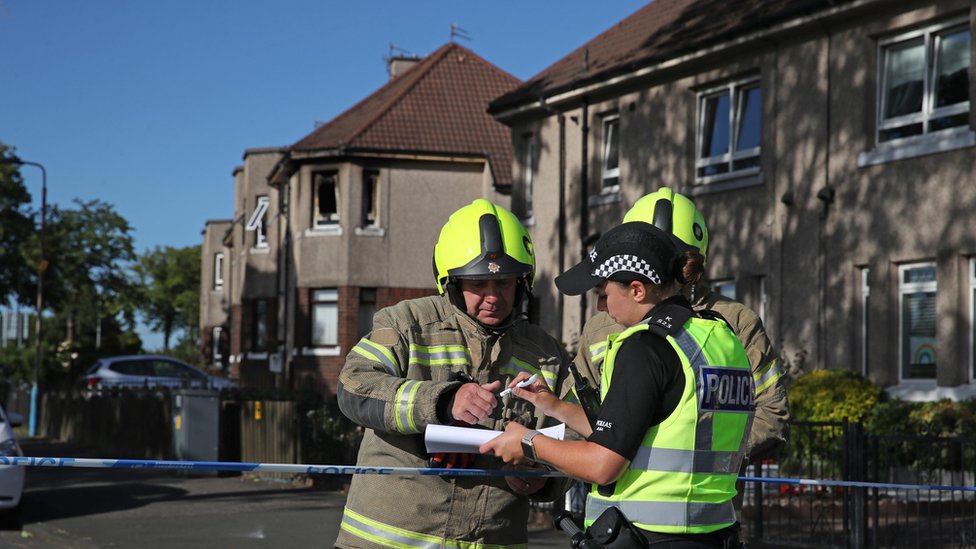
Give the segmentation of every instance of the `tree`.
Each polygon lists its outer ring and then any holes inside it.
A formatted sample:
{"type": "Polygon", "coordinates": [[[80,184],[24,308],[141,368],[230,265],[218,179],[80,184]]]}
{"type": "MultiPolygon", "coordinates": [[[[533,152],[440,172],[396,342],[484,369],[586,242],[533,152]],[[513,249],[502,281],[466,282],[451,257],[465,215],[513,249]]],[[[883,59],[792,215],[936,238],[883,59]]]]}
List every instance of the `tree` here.
{"type": "Polygon", "coordinates": [[[185,340],[196,340],[198,336],[200,281],[201,247],[197,245],[182,248],[168,247],[157,247],[143,254],[136,265],[135,270],[140,280],[141,292],[141,304],[140,309],[151,328],[162,332],[164,339],[164,352],[169,350],[171,337],[177,330],[183,330],[185,340]]]}
{"type": "Polygon", "coordinates": [[[136,257],[129,222],[115,211],[112,205],[98,200],[84,201],[76,199],[77,209],[51,208],[45,239],[45,255],[50,262],[45,277],[45,305],[55,313],[50,325],[57,328],[57,339],[51,342],[57,346],[59,358],[63,365],[79,352],[91,353],[102,347],[104,336],[111,335],[112,346],[105,351],[123,351],[132,349],[135,329],[133,306],[137,289],[131,280],[130,268],[136,257]]]}
{"type": "MultiPolygon", "coordinates": [[[[36,272],[33,267],[39,257],[28,258],[30,252],[37,249],[37,236],[30,206],[31,197],[24,184],[20,174],[18,165],[0,163],[0,305],[9,303],[11,299],[22,304],[29,304],[33,302],[36,285],[36,272]]],[[[7,158],[10,148],[0,143],[0,158],[7,158]]]]}

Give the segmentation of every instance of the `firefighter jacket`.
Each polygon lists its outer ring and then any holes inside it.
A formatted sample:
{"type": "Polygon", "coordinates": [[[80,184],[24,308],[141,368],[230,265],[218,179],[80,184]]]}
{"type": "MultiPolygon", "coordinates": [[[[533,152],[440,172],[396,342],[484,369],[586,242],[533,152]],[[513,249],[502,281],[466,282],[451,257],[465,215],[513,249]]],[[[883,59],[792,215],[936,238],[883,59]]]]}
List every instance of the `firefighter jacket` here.
{"type": "MultiPolygon", "coordinates": [[[[562,345],[539,328],[519,318],[501,332],[489,330],[455,307],[445,295],[408,300],[379,311],[374,317],[373,330],[349,352],[339,377],[338,400],[344,415],[366,428],[359,452],[358,465],[374,467],[427,467],[424,434],[427,425],[450,422],[450,418],[438,417],[438,401],[445,395],[449,398],[461,383],[451,377],[462,371],[480,384],[501,380],[504,387],[520,372],[538,373],[555,392],[565,383],[569,358],[562,345]]],[[[510,490],[503,476],[354,475],[335,546],[342,548],[413,547],[443,547],[464,549],[526,547],[529,499],[510,490]]],[[[504,397],[481,426],[500,431],[513,420],[535,429],[556,423],[538,413],[530,403],[511,395],[504,397]]],[[[550,500],[560,496],[568,486],[568,480],[551,478],[533,499],[550,500]]],[[[468,468],[499,469],[504,465],[498,458],[479,454],[468,468]]],[[[450,411],[442,403],[440,415],[450,411]]]]}
{"type": "Polygon", "coordinates": [[[588,527],[609,506],[618,507],[629,520],[642,529],[667,534],[696,534],[713,532],[737,522],[732,500],[736,493],[735,486],[753,416],[755,392],[748,359],[741,343],[722,320],[691,317],[681,326],[673,325],[666,331],[658,326],[649,326],[647,321],[627,329],[616,337],[610,336],[602,374],[601,397],[606,398],[610,387],[617,352],[625,340],[633,334],[650,329],[659,335],[664,335],[679,357],[684,374],[684,388],[676,409],[660,423],[649,427],[636,454],[614,484],[611,495],[594,486],[588,499],[585,521],[588,527]]]}
{"type": "MultiPolygon", "coordinates": [[[[749,436],[747,456],[750,462],[757,462],[764,457],[773,455],[787,440],[790,420],[785,382],[778,358],[757,314],[743,304],[701,286],[695,290],[701,297],[691,303],[695,311],[707,310],[716,312],[727,321],[745,348],[752,370],[756,392],[756,407],[755,418],[749,436]]],[[[577,370],[593,384],[599,384],[601,367],[606,351],[607,335],[623,332],[624,327],[616,323],[606,312],[599,312],[585,323],[579,342],[575,363],[577,370]]]]}

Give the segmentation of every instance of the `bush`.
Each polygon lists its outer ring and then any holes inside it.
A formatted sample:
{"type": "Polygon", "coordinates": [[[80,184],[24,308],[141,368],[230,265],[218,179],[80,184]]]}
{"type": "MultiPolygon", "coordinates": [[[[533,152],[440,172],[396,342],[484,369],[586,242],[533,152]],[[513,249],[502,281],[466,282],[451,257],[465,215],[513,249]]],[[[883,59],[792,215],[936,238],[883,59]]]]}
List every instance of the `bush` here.
{"type": "Polygon", "coordinates": [[[881,390],[866,378],[848,370],[826,369],[812,371],[797,378],[790,387],[788,395],[791,415],[794,420],[823,422],[862,421],[881,400],[882,394],[881,390]]]}

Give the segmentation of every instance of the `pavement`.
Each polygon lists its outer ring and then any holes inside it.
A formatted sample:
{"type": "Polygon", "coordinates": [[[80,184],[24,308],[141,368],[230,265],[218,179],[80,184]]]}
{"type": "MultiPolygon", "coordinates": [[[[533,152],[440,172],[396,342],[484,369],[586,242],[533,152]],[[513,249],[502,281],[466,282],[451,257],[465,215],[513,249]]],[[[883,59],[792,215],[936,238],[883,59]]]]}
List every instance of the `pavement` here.
{"type": "MultiPolygon", "coordinates": [[[[192,473],[165,470],[29,468],[22,505],[21,528],[0,530],[0,549],[92,549],[121,548],[158,549],[176,547],[181,549],[206,548],[272,548],[331,547],[336,535],[345,499],[344,492],[316,486],[310,482],[297,482],[241,476],[221,476],[216,473],[192,473]]],[[[21,439],[25,455],[32,457],[112,457],[94,455],[90,450],[40,438],[21,439]]],[[[539,515],[530,526],[529,549],[564,548],[570,544],[566,535],[553,528],[545,516],[539,515]]]]}

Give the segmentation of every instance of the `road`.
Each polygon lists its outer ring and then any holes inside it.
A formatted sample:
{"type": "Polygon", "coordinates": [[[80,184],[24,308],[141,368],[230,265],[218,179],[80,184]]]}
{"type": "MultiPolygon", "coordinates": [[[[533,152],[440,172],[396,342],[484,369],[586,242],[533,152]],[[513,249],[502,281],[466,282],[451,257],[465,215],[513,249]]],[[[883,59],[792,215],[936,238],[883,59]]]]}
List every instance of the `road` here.
{"type": "MultiPolygon", "coordinates": [[[[22,530],[0,530],[0,548],[46,549],[203,548],[330,548],[335,539],[345,499],[343,492],[308,485],[237,477],[225,477],[176,471],[29,468],[23,503],[22,530]]],[[[36,457],[56,456],[93,457],[76,448],[38,439],[21,441],[26,455],[36,457]]],[[[529,548],[568,548],[568,538],[551,528],[531,531],[529,548]]]]}

